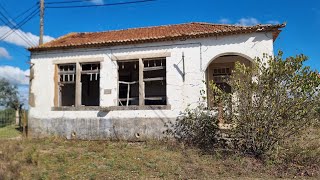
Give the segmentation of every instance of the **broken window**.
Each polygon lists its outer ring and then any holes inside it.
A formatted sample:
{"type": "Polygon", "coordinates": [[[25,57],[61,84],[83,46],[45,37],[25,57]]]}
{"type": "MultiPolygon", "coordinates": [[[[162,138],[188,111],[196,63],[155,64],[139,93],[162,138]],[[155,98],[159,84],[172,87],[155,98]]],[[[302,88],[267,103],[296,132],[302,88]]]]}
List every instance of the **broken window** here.
{"type": "Polygon", "coordinates": [[[81,99],[82,105],[87,106],[99,106],[100,98],[100,86],[99,88],[100,80],[100,64],[98,63],[85,63],[81,64],[81,99]]]}
{"type": "Polygon", "coordinates": [[[231,74],[231,68],[227,67],[223,67],[225,68],[214,68],[213,71],[213,79],[216,85],[223,91],[229,93],[231,93],[231,87],[227,82],[231,74]]]}
{"type": "Polygon", "coordinates": [[[59,73],[58,71],[59,77],[59,88],[60,96],[59,94],[60,104],[62,106],[74,106],[75,104],[75,82],[76,68],[76,64],[66,64],[64,65],[59,65],[59,73]]]}
{"type": "Polygon", "coordinates": [[[79,64],[73,63],[75,64],[64,64],[58,65],[58,71],[59,79],[58,83],[59,91],[59,106],[76,106],[76,100],[78,99],[78,104],[86,106],[99,106],[100,98],[100,87],[99,89],[100,81],[100,63],[83,63],[79,64]],[[79,93],[76,93],[78,87],[79,93]],[[76,94],[80,94],[79,98],[76,94]],[[80,78],[76,79],[78,75],[80,78]],[[76,68],[79,67],[79,69],[76,68]]]}
{"type": "Polygon", "coordinates": [[[144,62],[144,72],[145,92],[145,105],[166,105],[166,59],[164,58],[160,58],[156,59],[146,59],[142,62],[144,62]]]}
{"type": "Polygon", "coordinates": [[[135,105],[139,105],[139,61],[137,60],[138,61],[120,62],[118,63],[119,71],[118,69],[119,81],[119,105],[122,106],[135,105]]]}
{"type": "MultiPolygon", "coordinates": [[[[212,72],[213,80],[217,87],[222,91],[227,93],[231,93],[231,87],[228,83],[229,78],[231,74],[231,68],[229,67],[219,67],[212,69],[212,72]]],[[[218,103],[217,105],[218,101],[217,101],[219,98],[219,94],[213,93],[213,98],[211,104],[212,102],[213,107],[221,106],[218,103]]]]}
{"type": "Polygon", "coordinates": [[[140,105],[167,105],[166,90],[166,58],[157,58],[155,59],[145,59],[126,61],[122,61],[118,62],[119,84],[119,106],[140,105]]]}

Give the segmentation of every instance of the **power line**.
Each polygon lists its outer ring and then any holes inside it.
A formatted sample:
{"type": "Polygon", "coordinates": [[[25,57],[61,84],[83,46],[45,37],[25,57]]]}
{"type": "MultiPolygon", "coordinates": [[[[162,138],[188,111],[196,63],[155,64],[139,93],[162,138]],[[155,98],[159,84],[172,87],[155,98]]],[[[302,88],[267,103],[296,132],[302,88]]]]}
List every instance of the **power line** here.
{"type": "MultiPolygon", "coordinates": [[[[32,13],[26,18],[18,24],[19,25],[15,27],[17,28],[12,30],[14,31],[20,28],[29,21],[36,15],[39,13],[39,10],[35,10],[37,11],[33,11],[33,13],[32,13]]],[[[0,40],[2,40],[2,37],[0,37],[0,40]]],[[[14,32],[10,33],[9,35],[13,33],[14,32]]]]}
{"type": "Polygon", "coordinates": [[[40,12],[39,11],[37,8],[36,10],[29,14],[28,17],[25,18],[19,23],[18,24],[16,27],[16,29],[12,29],[2,36],[0,37],[0,41],[6,38],[13,33],[18,29],[28,22],[29,21],[36,15],[40,12]]]}
{"type": "Polygon", "coordinates": [[[64,4],[71,3],[86,2],[92,2],[92,0],[75,0],[71,1],[61,1],[49,2],[44,3],[46,4],[64,4]]]}
{"type": "MultiPolygon", "coordinates": [[[[22,16],[28,12],[33,9],[33,8],[38,6],[38,3],[36,3],[36,4],[29,8],[25,11],[16,16],[14,19],[18,19],[22,16]]],[[[1,30],[3,28],[2,26],[1,30]]],[[[11,19],[12,19],[12,18],[11,17],[11,19]]],[[[6,23],[6,25],[7,25],[7,24],[6,23]]]]}
{"type": "MultiPolygon", "coordinates": [[[[30,46],[33,46],[34,44],[22,34],[18,31],[16,34],[24,41],[30,46]]],[[[6,22],[0,17],[0,21],[4,23],[6,22]]],[[[0,13],[2,16],[4,15],[0,12],[0,13]]],[[[11,28],[10,26],[9,28],[11,28]]]]}
{"type": "Polygon", "coordinates": [[[109,6],[124,5],[133,4],[149,2],[155,1],[157,0],[139,0],[135,1],[122,2],[114,3],[110,3],[102,4],[88,5],[84,5],[68,6],[50,6],[50,5],[45,8],[48,8],[52,9],[63,8],[81,8],[98,7],[109,6]]]}
{"type": "Polygon", "coordinates": [[[38,7],[39,3],[39,2],[36,3],[32,6],[18,15],[13,19],[19,19],[19,18],[27,13],[33,9],[33,8],[38,7]]]}
{"type": "Polygon", "coordinates": [[[15,17],[12,19],[19,19],[19,18],[27,13],[36,7],[38,7],[39,3],[38,1],[37,3],[36,3],[32,6],[30,7],[26,10],[19,14],[15,17]]]}
{"type": "MultiPolygon", "coordinates": [[[[3,17],[4,17],[7,22],[4,22],[2,19],[1,21],[6,25],[0,28],[2,29],[6,26],[7,26],[12,29],[12,28],[16,28],[16,21],[15,23],[14,19],[17,19],[25,14],[31,10],[35,7],[36,7],[38,3],[34,3],[36,4],[34,5],[18,15],[16,18],[12,18],[9,13],[1,2],[0,3],[0,8],[8,15],[6,16],[0,12],[3,17]]],[[[21,38],[29,45],[33,46],[34,44],[34,43],[29,37],[22,33],[23,32],[18,31],[17,34],[20,38],[21,38]]],[[[22,27],[21,29],[23,30],[22,27]]],[[[9,31],[6,33],[7,34],[9,31]]]]}
{"type": "MultiPolygon", "coordinates": [[[[26,51],[22,51],[21,49],[14,45],[10,44],[6,42],[3,42],[2,46],[4,46],[9,49],[11,49],[25,57],[28,57],[28,53],[27,55],[26,51]]],[[[10,16],[9,12],[6,9],[2,3],[1,1],[0,4],[2,6],[0,6],[11,20],[13,20],[10,16]]],[[[25,13],[30,11],[31,8],[30,8],[26,10],[29,10],[24,12],[20,14],[19,13],[19,17],[20,17],[25,14],[25,13]]],[[[11,21],[6,18],[7,22],[6,25],[9,25],[7,24],[11,21]]],[[[33,8],[36,6],[31,7],[33,8]]],[[[17,15],[16,20],[18,17],[17,15]]]]}
{"type": "Polygon", "coordinates": [[[7,16],[6,18],[3,13],[0,10],[0,15],[4,17],[7,21],[7,24],[0,16],[0,21],[1,21],[6,24],[8,25],[9,24],[13,25],[11,26],[13,27],[8,26],[6,27],[10,28],[10,30],[2,36],[8,35],[7,34],[9,35],[4,38],[0,40],[4,40],[7,37],[14,32],[16,32],[17,35],[30,46],[34,46],[34,42],[31,41],[26,35],[19,31],[13,30],[12,29],[17,29],[19,28],[15,26],[17,25],[14,25],[8,18],[7,20],[7,16]],[[11,31],[13,32],[9,34],[7,33],[11,31]]]}
{"type": "Polygon", "coordinates": [[[10,16],[8,12],[4,7],[5,7],[2,3],[2,1],[0,1],[0,5],[1,9],[3,9],[5,13],[9,16],[10,16]]]}
{"type": "MultiPolygon", "coordinates": [[[[7,24],[0,16],[0,19],[5,25],[6,23],[7,27],[10,23],[12,27],[9,26],[11,28],[16,28],[15,22],[13,20],[10,16],[7,10],[4,8],[2,3],[0,1],[0,8],[4,10],[4,11],[7,15],[6,17],[5,14],[0,11],[0,15],[4,17],[5,20],[7,20],[7,24]],[[14,22],[11,22],[12,21],[14,22]]],[[[19,31],[17,31],[16,34],[30,46],[34,46],[35,45],[33,41],[32,43],[32,39],[31,41],[30,38],[26,36],[26,35],[19,31]]]]}

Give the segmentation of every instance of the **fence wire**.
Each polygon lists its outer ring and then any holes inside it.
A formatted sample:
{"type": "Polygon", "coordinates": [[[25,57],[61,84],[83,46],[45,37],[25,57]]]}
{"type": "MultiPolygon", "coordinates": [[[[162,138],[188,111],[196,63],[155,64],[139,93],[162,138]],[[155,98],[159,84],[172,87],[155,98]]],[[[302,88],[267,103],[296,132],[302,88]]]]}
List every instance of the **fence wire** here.
{"type": "Polygon", "coordinates": [[[16,110],[12,109],[3,109],[5,110],[0,110],[0,139],[14,138],[21,137],[22,133],[21,132],[22,128],[21,127],[21,116],[20,116],[22,111],[21,111],[17,114],[16,115],[16,110]]]}

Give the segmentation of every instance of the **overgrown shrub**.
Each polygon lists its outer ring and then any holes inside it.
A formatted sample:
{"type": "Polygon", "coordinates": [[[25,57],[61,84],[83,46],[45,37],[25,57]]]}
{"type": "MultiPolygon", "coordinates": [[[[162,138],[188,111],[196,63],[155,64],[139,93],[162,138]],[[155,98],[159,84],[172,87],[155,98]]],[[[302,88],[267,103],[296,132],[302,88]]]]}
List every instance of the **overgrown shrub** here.
{"type": "Polygon", "coordinates": [[[285,140],[298,135],[305,129],[310,127],[314,124],[320,122],[316,108],[319,104],[319,94],[317,88],[320,84],[319,74],[303,64],[307,59],[306,55],[300,55],[283,59],[281,51],[278,56],[272,57],[265,57],[265,60],[261,59],[257,59],[255,64],[251,67],[246,67],[245,65],[237,63],[232,76],[229,81],[232,88],[232,93],[224,95],[226,101],[232,99],[232,109],[228,112],[232,112],[231,117],[234,127],[232,130],[232,135],[237,141],[236,147],[242,152],[246,154],[250,154],[260,158],[265,157],[276,152],[276,149],[283,146],[285,140]]]}
{"type": "Polygon", "coordinates": [[[174,124],[172,124],[168,131],[169,135],[171,135],[180,142],[182,142],[188,145],[194,146],[204,150],[212,150],[217,144],[219,137],[218,118],[205,108],[204,104],[201,104],[195,108],[187,108],[185,112],[178,118],[174,124]]]}
{"type": "Polygon", "coordinates": [[[231,76],[226,82],[232,87],[232,92],[228,94],[223,92],[213,83],[209,82],[208,86],[212,89],[208,92],[215,96],[215,104],[221,107],[217,109],[223,110],[223,115],[213,115],[214,109],[210,109],[201,103],[197,108],[188,108],[183,116],[176,121],[168,132],[181,142],[196,147],[207,150],[216,150],[216,147],[230,148],[231,152],[236,152],[242,154],[249,155],[262,162],[271,164],[271,171],[284,176],[295,175],[319,176],[320,166],[320,143],[319,139],[320,109],[320,80],[318,72],[313,70],[309,66],[303,66],[308,57],[301,55],[294,57],[282,58],[281,51],[276,57],[266,57],[259,59],[249,67],[236,62],[235,68],[231,76]],[[230,123],[230,130],[220,130],[218,124],[221,119],[225,122],[230,123]],[[319,136],[305,136],[314,129],[319,136]],[[226,146],[225,137],[234,144],[231,146],[226,146]]]}

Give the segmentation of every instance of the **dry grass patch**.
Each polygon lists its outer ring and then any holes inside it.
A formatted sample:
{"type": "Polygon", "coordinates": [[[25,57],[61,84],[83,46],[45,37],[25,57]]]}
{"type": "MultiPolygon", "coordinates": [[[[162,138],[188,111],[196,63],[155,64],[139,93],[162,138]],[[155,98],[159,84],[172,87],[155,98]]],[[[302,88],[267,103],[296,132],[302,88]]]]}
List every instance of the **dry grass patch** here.
{"type": "Polygon", "coordinates": [[[298,137],[287,140],[286,145],[280,150],[278,159],[278,166],[282,175],[293,174],[297,176],[320,176],[320,128],[314,128],[303,131],[303,135],[298,137]]]}
{"type": "Polygon", "coordinates": [[[54,138],[49,139],[27,140],[1,140],[0,155],[0,179],[105,179],[214,179],[244,178],[247,179],[255,178],[272,179],[276,178],[273,168],[267,167],[261,162],[253,158],[236,155],[225,155],[224,153],[204,154],[196,149],[186,148],[179,144],[164,142],[152,142],[136,143],[120,142],[98,141],[70,141],[54,138]]]}

